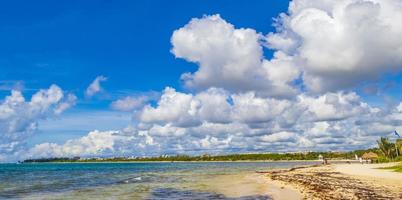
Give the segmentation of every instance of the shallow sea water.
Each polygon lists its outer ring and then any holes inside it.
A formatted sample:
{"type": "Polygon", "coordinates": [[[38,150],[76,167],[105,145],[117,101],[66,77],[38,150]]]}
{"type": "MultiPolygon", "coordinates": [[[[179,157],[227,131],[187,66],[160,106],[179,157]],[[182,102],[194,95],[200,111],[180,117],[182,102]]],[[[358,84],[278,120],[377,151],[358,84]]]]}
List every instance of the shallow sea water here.
{"type": "Polygon", "coordinates": [[[221,189],[230,190],[232,186],[224,183],[220,184],[218,180],[229,180],[222,177],[233,176],[263,170],[282,168],[288,168],[301,165],[314,164],[313,162],[205,162],[201,163],[189,162],[177,162],[173,163],[51,163],[29,164],[0,164],[0,199],[120,199],[173,200],[180,199],[184,200],[197,199],[229,199],[233,200],[264,199],[270,199],[269,196],[255,194],[233,197],[220,193],[221,189]]]}

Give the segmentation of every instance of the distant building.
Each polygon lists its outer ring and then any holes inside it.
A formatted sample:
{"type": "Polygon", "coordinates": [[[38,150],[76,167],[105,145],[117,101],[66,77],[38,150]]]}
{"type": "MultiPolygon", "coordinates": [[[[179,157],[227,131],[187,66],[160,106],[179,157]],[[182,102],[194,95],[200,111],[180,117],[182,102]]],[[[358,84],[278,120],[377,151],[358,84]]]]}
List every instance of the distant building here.
{"type": "Polygon", "coordinates": [[[376,153],[372,152],[370,152],[366,153],[368,152],[364,153],[362,156],[362,160],[363,159],[371,163],[374,161],[377,161],[378,159],[378,155],[376,153]]]}

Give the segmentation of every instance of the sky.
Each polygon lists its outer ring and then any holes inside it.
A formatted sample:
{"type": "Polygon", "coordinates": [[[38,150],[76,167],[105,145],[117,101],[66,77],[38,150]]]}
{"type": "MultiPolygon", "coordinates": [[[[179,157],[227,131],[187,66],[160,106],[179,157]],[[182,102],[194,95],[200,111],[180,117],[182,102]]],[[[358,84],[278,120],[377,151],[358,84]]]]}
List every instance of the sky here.
{"type": "Polygon", "coordinates": [[[28,158],[70,156],[148,156],[183,153],[187,154],[249,152],[339,151],[373,147],[380,136],[394,138],[393,130],[402,130],[401,80],[402,60],[402,4],[397,0],[344,0],[338,1],[316,0],[268,1],[101,1],[24,1],[2,2],[0,8],[0,125],[0,161],[14,161],[28,158]]]}

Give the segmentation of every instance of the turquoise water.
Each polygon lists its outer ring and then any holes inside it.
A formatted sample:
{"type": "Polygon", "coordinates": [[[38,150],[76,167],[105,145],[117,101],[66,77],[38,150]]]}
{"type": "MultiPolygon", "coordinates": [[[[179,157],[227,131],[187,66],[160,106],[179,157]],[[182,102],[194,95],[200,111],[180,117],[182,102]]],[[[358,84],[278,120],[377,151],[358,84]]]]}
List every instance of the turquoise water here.
{"type": "Polygon", "coordinates": [[[312,162],[247,162],[243,163],[237,162],[217,162],[215,163],[54,163],[32,164],[0,164],[0,199],[270,199],[266,196],[248,196],[236,198],[229,198],[221,194],[214,192],[212,188],[208,186],[208,181],[223,175],[228,175],[246,172],[253,172],[257,170],[265,170],[277,168],[288,168],[301,165],[312,164],[312,162]]]}

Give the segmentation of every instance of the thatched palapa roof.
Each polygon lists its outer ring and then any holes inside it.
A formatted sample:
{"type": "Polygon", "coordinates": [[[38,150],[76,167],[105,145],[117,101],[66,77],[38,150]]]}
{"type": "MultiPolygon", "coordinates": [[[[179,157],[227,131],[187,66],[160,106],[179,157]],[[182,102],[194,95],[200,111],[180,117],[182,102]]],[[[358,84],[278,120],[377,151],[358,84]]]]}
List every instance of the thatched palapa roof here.
{"type": "Polygon", "coordinates": [[[374,159],[378,159],[378,155],[377,154],[372,152],[367,152],[369,153],[364,153],[362,157],[362,158],[366,160],[370,159],[373,160],[374,159]]]}

